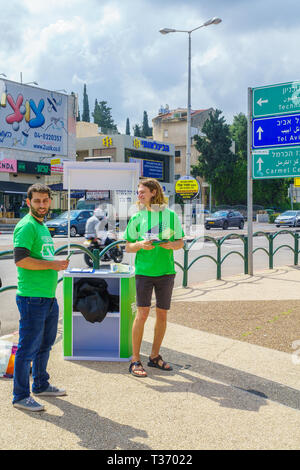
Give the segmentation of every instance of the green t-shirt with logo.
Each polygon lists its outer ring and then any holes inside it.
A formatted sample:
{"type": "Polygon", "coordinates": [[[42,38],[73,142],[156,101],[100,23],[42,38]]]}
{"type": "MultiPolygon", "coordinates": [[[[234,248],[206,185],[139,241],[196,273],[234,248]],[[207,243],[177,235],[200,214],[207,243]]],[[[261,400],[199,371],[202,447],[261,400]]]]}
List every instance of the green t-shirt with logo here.
{"type": "MultiPolygon", "coordinates": [[[[183,238],[184,234],[180,221],[176,213],[167,208],[162,211],[153,211],[141,210],[131,217],[124,234],[124,238],[129,242],[133,242],[145,240],[165,240],[172,241],[183,238]]],[[[139,275],[152,276],[159,276],[176,273],[174,263],[174,250],[163,248],[155,244],[155,248],[151,250],[140,249],[136,254],[135,261],[135,273],[139,275]]]]}
{"type": "MultiPolygon", "coordinates": [[[[30,252],[30,257],[38,259],[50,260],[54,260],[54,242],[46,225],[37,221],[32,215],[28,214],[16,225],[14,232],[13,239],[14,248],[18,247],[27,248],[30,252]]],[[[58,274],[56,270],[51,269],[47,270],[33,270],[17,267],[18,279],[18,284],[17,295],[28,297],[42,297],[51,298],[55,297],[55,293],[57,285],[58,274]]]]}

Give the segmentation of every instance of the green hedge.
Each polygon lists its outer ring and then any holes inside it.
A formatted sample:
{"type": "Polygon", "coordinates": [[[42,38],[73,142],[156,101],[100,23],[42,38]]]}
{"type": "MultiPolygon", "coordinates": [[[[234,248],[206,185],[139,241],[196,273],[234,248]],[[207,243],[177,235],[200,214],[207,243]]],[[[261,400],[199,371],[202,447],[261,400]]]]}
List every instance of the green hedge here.
{"type": "Polygon", "coordinates": [[[274,214],[269,214],[269,223],[274,223],[276,218],[281,214],[279,213],[272,213],[274,214]]]}

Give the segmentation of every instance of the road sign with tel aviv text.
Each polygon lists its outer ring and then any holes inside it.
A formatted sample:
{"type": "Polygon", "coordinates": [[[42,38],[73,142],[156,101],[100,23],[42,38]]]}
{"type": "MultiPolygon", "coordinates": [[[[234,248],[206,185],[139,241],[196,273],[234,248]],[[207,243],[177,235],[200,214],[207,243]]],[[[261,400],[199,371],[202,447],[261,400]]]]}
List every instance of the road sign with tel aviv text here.
{"type": "Polygon", "coordinates": [[[252,127],[253,137],[253,148],[285,146],[300,146],[300,114],[295,114],[293,115],[285,115],[253,119],[252,127]]]}
{"type": "Polygon", "coordinates": [[[252,110],[253,117],[271,116],[285,114],[300,113],[300,81],[294,81],[290,82],[253,88],[252,99],[253,99],[252,110]]]}

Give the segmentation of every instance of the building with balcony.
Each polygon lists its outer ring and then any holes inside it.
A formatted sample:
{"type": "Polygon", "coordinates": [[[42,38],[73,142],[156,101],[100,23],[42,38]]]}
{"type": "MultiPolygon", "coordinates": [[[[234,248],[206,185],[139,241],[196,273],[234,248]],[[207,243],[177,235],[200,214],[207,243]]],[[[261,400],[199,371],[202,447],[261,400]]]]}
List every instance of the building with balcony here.
{"type": "MultiPolygon", "coordinates": [[[[175,179],[178,179],[186,174],[186,150],[187,128],[187,108],[177,108],[171,111],[167,104],[165,108],[161,107],[157,116],[152,119],[153,127],[153,139],[159,141],[172,143],[175,147],[175,179]]],[[[213,108],[208,109],[192,110],[191,113],[191,135],[192,139],[191,144],[191,165],[196,164],[199,154],[195,147],[193,136],[202,134],[202,128],[205,122],[209,118],[209,113],[214,112],[213,108]]]]}

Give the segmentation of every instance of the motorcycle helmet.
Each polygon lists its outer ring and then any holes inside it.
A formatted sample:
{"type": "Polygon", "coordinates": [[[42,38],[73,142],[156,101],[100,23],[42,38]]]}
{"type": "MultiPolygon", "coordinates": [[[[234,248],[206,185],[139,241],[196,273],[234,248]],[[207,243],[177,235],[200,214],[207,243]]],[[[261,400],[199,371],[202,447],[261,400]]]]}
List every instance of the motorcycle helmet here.
{"type": "Polygon", "coordinates": [[[101,209],[100,208],[96,208],[94,211],[94,214],[100,221],[103,220],[106,216],[105,212],[101,209]]]}

